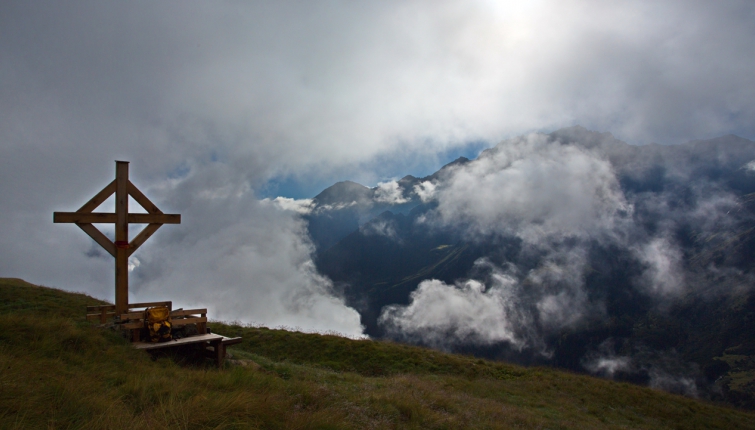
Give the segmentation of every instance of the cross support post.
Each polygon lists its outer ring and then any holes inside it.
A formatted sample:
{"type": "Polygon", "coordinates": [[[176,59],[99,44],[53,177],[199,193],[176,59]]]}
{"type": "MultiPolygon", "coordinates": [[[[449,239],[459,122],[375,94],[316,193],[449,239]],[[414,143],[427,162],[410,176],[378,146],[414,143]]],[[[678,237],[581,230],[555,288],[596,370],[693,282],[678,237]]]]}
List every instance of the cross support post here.
{"type": "Polygon", "coordinates": [[[116,200],[115,207],[116,216],[115,233],[115,295],[116,315],[120,315],[128,312],[128,218],[128,198],[129,162],[116,161],[116,187],[115,196],[116,200]]]}
{"type": "Polygon", "coordinates": [[[165,214],[129,181],[129,163],[125,161],[116,161],[116,178],[79,209],[75,212],[54,212],[53,223],[74,223],[78,226],[115,258],[115,315],[119,316],[128,312],[128,257],[137,249],[163,224],[180,224],[180,214],[165,214]],[[112,241],[95,227],[92,223],[115,223],[115,241],[112,241]],[[113,194],[115,194],[115,213],[108,213],[92,212],[113,194]],[[149,223],[134,239],[129,242],[128,227],[130,223],[149,223]],[[128,201],[130,196],[149,213],[145,214],[129,213],[128,201]]]}

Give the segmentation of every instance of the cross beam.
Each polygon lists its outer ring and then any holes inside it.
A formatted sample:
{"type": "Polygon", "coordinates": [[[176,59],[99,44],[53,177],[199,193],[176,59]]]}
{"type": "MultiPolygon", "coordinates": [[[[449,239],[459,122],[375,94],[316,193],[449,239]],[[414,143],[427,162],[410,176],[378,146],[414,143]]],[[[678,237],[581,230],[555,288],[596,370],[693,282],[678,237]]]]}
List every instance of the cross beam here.
{"type": "Polygon", "coordinates": [[[120,315],[128,312],[128,257],[140,247],[163,224],[180,224],[180,214],[165,214],[129,181],[129,163],[124,161],[116,161],[116,179],[109,184],[75,212],[54,212],[53,223],[74,223],[78,226],[115,258],[115,297],[116,315],[120,315]],[[115,213],[106,213],[92,212],[114,193],[116,198],[115,213]],[[93,223],[115,223],[115,242],[107,238],[93,223]],[[137,223],[148,224],[132,241],[128,242],[128,225],[137,223]],[[128,199],[129,195],[146,210],[148,214],[128,213],[128,199]]]}

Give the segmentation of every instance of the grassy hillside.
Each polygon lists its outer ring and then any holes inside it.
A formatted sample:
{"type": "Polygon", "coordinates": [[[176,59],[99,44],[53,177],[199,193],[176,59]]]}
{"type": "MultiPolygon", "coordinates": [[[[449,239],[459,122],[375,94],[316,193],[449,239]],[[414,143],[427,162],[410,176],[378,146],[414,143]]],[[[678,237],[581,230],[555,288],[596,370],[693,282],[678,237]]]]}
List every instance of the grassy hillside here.
{"type": "Polygon", "coordinates": [[[84,321],[84,306],[99,303],[90,297],[32,285],[18,279],[0,279],[0,428],[78,428],[227,429],[268,428],[275,429],[490,428],[687,428],[755,428],[755,415],[640,387],[539,368],[526,368],[382,342],[348,340],[343,338],[213,323],[213,330],[223,334],[244,336],[245,341],[230,350],[235,358],[222,369],[215,369],[211,362],[184,360],[177,356],[164,356],[153,360],[146,352],[134,350],[116,333],[84,321]]]}

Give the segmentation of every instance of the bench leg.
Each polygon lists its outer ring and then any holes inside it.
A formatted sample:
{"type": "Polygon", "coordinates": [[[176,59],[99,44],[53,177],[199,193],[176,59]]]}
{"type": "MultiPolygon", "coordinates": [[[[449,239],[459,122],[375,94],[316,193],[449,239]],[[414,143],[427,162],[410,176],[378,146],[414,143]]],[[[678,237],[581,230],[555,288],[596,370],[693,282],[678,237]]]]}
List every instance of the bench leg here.
{"type": "Polygon", "coordinates": [[[214,349],[214,357],[218,368],[221,368],[224,362],[225,356],[225,347],[222,343],[222,339],[211,342],[214,349]]]}

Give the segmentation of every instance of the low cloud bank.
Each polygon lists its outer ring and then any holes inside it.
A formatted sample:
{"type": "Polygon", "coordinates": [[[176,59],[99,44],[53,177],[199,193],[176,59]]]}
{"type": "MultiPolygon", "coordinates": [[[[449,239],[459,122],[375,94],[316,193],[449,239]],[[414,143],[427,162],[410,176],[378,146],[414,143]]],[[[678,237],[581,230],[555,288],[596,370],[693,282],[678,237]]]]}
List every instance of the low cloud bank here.
{"type": "Polygon", "coordinates": [[[303,222],[296,214],[278,207],[306,208],[308,203],[276,199],[273,203],[256,201],[252,192],[242,189],[222,193],[211,186],[215,181],[206,176],[233,174],[220,165],[213,168],[193,172],[182,180],[164,184],[164,188],[156,190],[166,198],[171,206],[184,213],[181,227],[166,227],[154,236],[154,246],[140,249],[139,264],[132,272],[132,295],[142,298],[172,297],[180,305],[209,307],[210,318],[276,326],[298,327],[308,331],[335,332],[354,337],[363,334],[358,313],[346,305],[334,289],[331,281],[317,273],[311,257],[313,249],[303,222]]]}
{"type": "Polygon", "coordinates": [[[267,198],[260,201],[263,204],[273,204],[282,210],[291,211],[300,214],[308,214],[312,212],[314,205],[313,199],[297,199],[282,197],[279,196],[273,199],[267,198]]]}
{"type": "Polygon", "coordinates": [[[582,360],[582,365],[584,369],[595,375],[612,379],[641,381],[654,388],[695,398],[700,397],[701,391],[707,387],[702,373],[696,364],[687,362],[674,350],[656,351],[643,346],[636,345],[619,355],[615,351],[617,340],[610,338],[599,345],[597,350],[588,352],[582,360]]]}
{"type": "Polygon", "coordinates": [[[536,243],[546,238],[593,235],[610,232],[617,224],[631,215],[632,207],[625,199],[610,162],[597,154],[577,146],[563,144],[550,140],[547,135],[533,134],[498,146],[475,161],[456,168],[448,183],[438,187],[435,195],[438,205],[436,222],[443,225],[466,225],[468,233],[481,235],[500,234],[516,235],[529,242],[536,243]]]}
{"type": "Polygon", "coordinates": [[[490,345],[505,343],[517,350],[532,349],[545,356],[551,353],[543,334],[552,330],[577,327],[593,314],[600,313],[599,305],[590,302],[583,288],[582,272],[584,268],[584,260],[575,249],[574,253],[553,253],[537,268],[527,271],[522,270],[512,263],[500,267],[483,258],[474,263],[480,280],[471,279],[450,285],[438,280],[423,280],[412,294],[410,305],[391,305],[384,308],[379,320],[390,336],[446,349],[461,345],[490,345]]]}
{"type": "Polygon", "coordinates": [[[489,287],[477,281],[472,280],[456,285],[449,285],[437,280],[427,280],[420,283],[417,289],[411,295],[412,303],[407,306],[394,305],[386,307],[379,321],[388,327],[389,331],[442,348],[452,342],[490,344],[501,342],[508,342],[519,348],[524,346],[525,341],[522,337],[521,328],[527,325],[530,316],[525,314],[520,306],[517,290],[521,286],[514,277],[501,273],[494,277],[495,281],[489,287]]]}
{"type": "Polygon", "coordinates": [[[591,303],[584,286],[588,249],[592,242],[623,240],[634,208],[625,198],[610,162],[606,158],[580,147],[563,144],[540,134],[532,134],[501,145],[486,152],[477,160],[455,168],[447,181],[422,188],[426,195],[431,191],[438,207],[419,220],[432,228],[461,228],[465,239],[480,242],[496,237],[517,238],[522,244],[522,261],[496,261],[494,256],[476,262],[478,271],[485,271],[481,278],[471,279],[452,286],[436,281],[424,281],[412,295],[412,303],[407,306],[392,306],[384,310],[380,321],[394,336],[419,337],[432,344],[479,343],[508,342],[518,350],[527,347],[540,348],[547,355],[542,333],[579,325],[590,315],[601,312],[599,303],[591,303]]]}
{"type": "MultiPolygon", "coordinates": [[[[734,294],[746,287],[749,277],[741,266],[746,263],[738,253],[721,254],[725,248],[742,242],[753,218],[746,204],[725,184],[734,181],[707,174],[725,169],[737,173],[753,155],[753,145],[734,140],[718,153],[701,158],[691,146],[681,148],[631,147],[606,134],[592,133],[578,127],[549,135],[535,134],[505,141],[466,165],[455,167],[447,179],[421,188],[425,199],[436,205],[417,220],[429,229],[454,230],[468,243],[500,244],[477,262],[467,278],[450,285],[437,280],[425,280],[419,284],[408,305],[392,305],[383,309],[379,322],[391,336],[448,348],[458,345],[505,343],[518,350],[529,349],[548,355],[547,338],[556,333],[573,332],[607,316],[608,297],[638,293],[660,309],[688,295],[734,294]],[[621,272],[621,285],[609,274],[621,272]],[[671,151],[677,151],[690,159],[683,159],[671,151]]],[[[590,364],[595,372],[614,372],[626,362],[616,359],[590,364]]],[[[713,143],[696,151],[714,151],[713,143]]]]}

